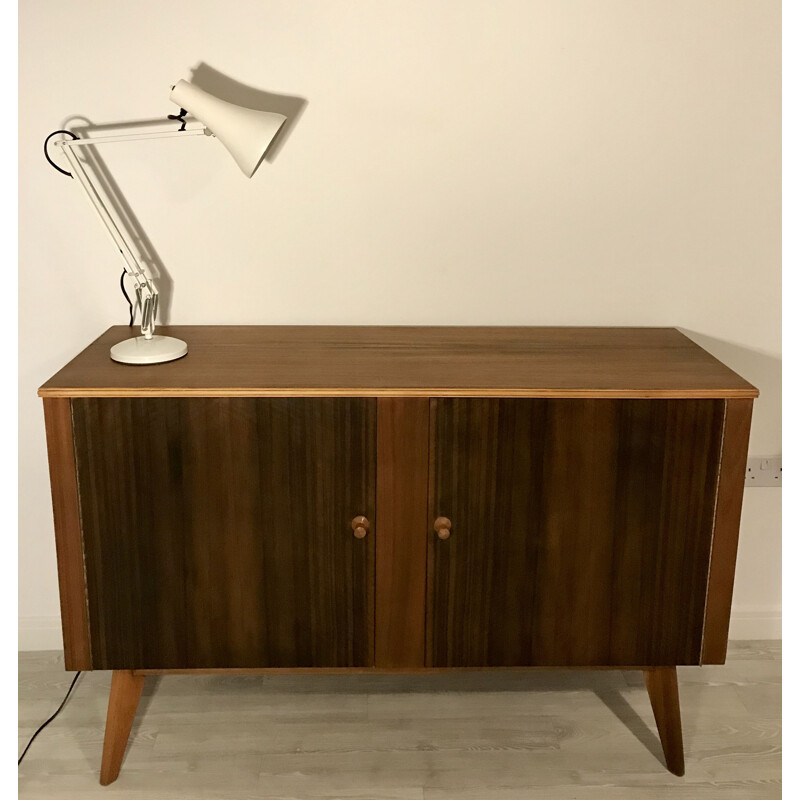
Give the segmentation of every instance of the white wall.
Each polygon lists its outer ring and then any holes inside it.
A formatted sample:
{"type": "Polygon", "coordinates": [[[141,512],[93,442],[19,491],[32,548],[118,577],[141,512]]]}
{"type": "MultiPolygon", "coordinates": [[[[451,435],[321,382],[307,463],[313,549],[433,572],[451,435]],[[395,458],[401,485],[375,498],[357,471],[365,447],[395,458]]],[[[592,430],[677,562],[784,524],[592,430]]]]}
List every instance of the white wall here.
{"type": "MultiPolygon", "coordinates": [[[[76,114],[99,124],[159,117],[176,110],[167,100],[170,85],[202,63],[254,88],[304,98],[308,103],[277,157],[247,182],[218,143],[203,139],[110,146],[102,150],[106,163],[175,283],[172,323],[302,323],[675,325],[762,389],[755,411],[751,453],[780,453],[779,195],[780,9],[777,0],[531,0],[437,2],[416,0],[276,2],[28,0],[20,5],[20,509],[20,633],[22,647],[60,647],[55,560],[39,385],[109,325],[125,322],[126,310],[118,290],[119,262],[76,187],[45,164],[42,139],[76,114]]],[[[778,636],[780,607],[780,489],[748,489],[746,495],[734,611],[734,636],[778,636]]]]}

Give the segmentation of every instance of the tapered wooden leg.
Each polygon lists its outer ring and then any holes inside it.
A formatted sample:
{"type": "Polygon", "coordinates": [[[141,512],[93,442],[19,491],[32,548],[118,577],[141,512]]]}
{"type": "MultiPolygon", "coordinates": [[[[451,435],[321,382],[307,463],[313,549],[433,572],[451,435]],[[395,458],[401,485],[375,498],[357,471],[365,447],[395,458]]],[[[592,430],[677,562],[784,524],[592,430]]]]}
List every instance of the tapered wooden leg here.
{"type": "Polygon", "coordinates": [[[676,667],[660,667],[644,671],[645,681],[665,757],[667,768],[676,775],[684,776],[685,768],[676,667]]]}
{"type": "Polygon", "coordinates": [[[144,683],[145,678],[128,670],[115,670],[113,673],[108,707],[101,767],[100,781],[101,785],[108,785],[117,779],[144,683]]]}

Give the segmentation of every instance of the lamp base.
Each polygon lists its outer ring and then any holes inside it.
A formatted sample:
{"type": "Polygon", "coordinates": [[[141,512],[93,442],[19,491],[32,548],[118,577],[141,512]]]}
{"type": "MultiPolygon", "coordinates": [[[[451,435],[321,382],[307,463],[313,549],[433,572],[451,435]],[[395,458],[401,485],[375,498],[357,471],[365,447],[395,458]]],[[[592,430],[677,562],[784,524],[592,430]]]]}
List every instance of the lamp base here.
{"type": "Polygon", "coordinates": [[[173,337],[154,335],[150,339],[140,336],[125,340],[113,346],[110,351],[111,360],[127,364],[151,364],[167,362],[180,358],[187,354],[188,348],[186,342],[173,337]]]}

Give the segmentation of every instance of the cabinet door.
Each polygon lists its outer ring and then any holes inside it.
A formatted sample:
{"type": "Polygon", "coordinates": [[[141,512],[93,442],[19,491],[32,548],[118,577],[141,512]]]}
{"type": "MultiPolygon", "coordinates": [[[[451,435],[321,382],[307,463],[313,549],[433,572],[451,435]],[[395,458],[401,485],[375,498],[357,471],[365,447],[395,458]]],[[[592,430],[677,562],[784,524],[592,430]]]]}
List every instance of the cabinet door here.
{"type": "Polygon", "coordinates": [[[432,401],[429,517],[428,609],[426,660],[432,666],[593,665],[699,664],[724,410],[724,400],[437,399],[432,401]],[[451,520],[451,536],[440,540],[432,530],[438,516],[451,520]]]}
{"type": "Polygon", "coordinates": [[[73,424],[85,558],[93,668],[340,667],[372,664],[374,585],[374,531],[356,539],[350,522],[359,514],[375,520],[375,400],[340,398],[302,399],[225,398],[73,399],[73,424]]]}

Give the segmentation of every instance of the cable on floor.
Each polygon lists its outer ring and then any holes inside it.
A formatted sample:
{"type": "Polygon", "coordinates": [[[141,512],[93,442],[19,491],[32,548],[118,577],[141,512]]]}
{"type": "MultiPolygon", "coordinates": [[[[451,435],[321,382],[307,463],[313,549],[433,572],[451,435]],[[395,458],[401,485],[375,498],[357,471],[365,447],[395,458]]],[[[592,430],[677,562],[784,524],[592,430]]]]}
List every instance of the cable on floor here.
{"type": "Polygon", "coordinates": [[[60,713],[67,701],[77,680],[81,673],[79,670],[74,677],[64,698],[60,705],[53,715],[49,718],[38,728],[29,741],[18,760],[18,766],[20,765],[28,750],[35,739],[42,730],[60,713]]]}

